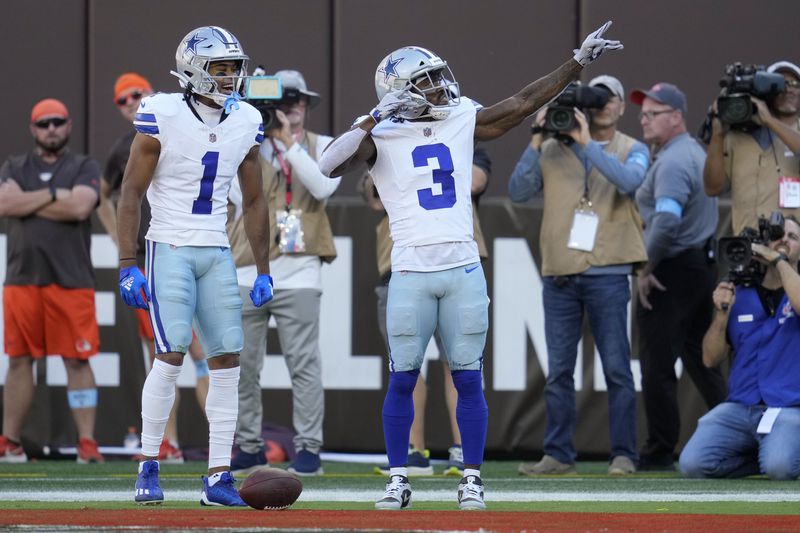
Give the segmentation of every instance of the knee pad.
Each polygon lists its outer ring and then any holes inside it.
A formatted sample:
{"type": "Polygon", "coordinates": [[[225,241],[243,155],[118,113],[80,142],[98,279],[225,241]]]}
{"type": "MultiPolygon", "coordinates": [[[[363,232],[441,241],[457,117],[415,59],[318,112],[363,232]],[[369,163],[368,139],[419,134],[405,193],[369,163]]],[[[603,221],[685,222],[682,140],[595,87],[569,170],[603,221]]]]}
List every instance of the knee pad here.
{"type": "Polygon", "coordinates": [[[199,379],[204,378],[209,376],[209,369],[208,365],[207,360],[203,359],[195,362],[194,361],[196,373],[196,378],[199,379]]]}
{"type": "Polygon", "coordinates": [[[180,322],[170,325],[165,333],[167,342],[171,347],[173,352],[186,353],[192,341],[192,328],[191,324],[180,322]]]}
{"type": "MultiPolygon", "coordinates": [[[[244,335],[241,327],[232,327],[223,333],[221,340],[223,353],[240,353],[244,344],[244,335]]],[[[213,354],[217,356],[221,354],[213,354]]]]}

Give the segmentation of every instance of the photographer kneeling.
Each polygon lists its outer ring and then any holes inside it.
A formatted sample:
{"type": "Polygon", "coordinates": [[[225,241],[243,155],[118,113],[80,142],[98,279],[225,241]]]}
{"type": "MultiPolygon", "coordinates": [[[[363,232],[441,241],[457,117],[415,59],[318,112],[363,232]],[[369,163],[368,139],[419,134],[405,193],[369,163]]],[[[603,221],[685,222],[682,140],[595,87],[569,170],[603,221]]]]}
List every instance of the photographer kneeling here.
{"type": "Polygon", "coordinates": [[[641,221],[632,196],[641,184],[649,164],[649,151],[643,143],[616,130],[625,107],[623,86],[616,78],[605,75],[592,79],[587,87],[570,86],[549,108],[538,113],[532,139],[514,170],[509,183],[509,195],[514,202],[524,202],[543,190],[544,208],[540,238],[544,292],[545,331],[548,350],[548,372],[545,393],[547,424],[544,440],[544,458],[537,463],[522,463],[518,469],[521,475],[566,474],[575,472],[576,451],[573,440],[576,424],[574,374],[585,309],[600,356],[608,388],[611,450],[608,472],[613,475],[633,474],[636,469],[636,397],[630,364],[630,347],[627,334],[630,281],[634,266],[647,261],[641,221]]]}
{"type": "Polygon", "coordinates": [[[793,217],[787,217],[784,223],[784,236],[765,245],[754,243],[750,246],[756,260],[767,266],[762,282],[749,287],[721,281],[713,295],[716,311],[712,323],[703,340],[703,360],[707,367],[715,366],[725,359],[731,346],[734,353],[730,378],[728,398],[700,419],[696,430],[680,455],[680,469],[687,477],[731,478],[763,473],[772,479],[787,480],[796,479],[800,474],[800,330],[800,277],[797,270],[800,253],[800,223],[793,217]]]}

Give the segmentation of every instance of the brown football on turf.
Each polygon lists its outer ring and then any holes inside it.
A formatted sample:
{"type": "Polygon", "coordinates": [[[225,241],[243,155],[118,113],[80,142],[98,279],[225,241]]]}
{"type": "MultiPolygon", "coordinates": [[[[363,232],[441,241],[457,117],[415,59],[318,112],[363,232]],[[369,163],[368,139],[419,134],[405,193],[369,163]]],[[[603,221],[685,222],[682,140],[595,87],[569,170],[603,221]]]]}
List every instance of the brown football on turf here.
{"type": "Polygon", "coordinates": [[[249,506],[261,510],[279,510],[288,508],[296,501],[302,490],[302,483],[296,476],[289,472],[278,468],[264,467],[253,472],[244,480],[239,489],[240,496],[249,506]]]}

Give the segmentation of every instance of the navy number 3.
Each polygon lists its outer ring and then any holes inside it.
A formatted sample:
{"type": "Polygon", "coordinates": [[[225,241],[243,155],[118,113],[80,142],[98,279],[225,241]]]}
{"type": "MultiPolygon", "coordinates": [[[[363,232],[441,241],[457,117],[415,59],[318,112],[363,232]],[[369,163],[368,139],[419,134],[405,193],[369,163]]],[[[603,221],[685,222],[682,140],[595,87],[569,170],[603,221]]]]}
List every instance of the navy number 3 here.
{"type": "Polygon", "coordinates": [[[434,194],[431,188],[418,189],[417,193],[420,206],[427,210],[450,208],[456,203],[456,196],[455,181],[452,174],[454,169],[451,153],[448,147],[440,142],[435,144],[417,146],[412,152],[413,163],[414,167],[428,167],[430,159],[437,159],[440,168],[432,170],[433,182],[441,184],[441,194],[434,194]]]}
{"type": "Polygon", "coordinates": [[[200,192],[198,198],[193,202],[192,211],[193,214],[202,214],[206,215],[211,214],[212,210],[213,183],[216,177],[218,168],[219,152],[211,151],[205,153],[201,161],[203,168],[203,176],[200,183],[200,192]]]}

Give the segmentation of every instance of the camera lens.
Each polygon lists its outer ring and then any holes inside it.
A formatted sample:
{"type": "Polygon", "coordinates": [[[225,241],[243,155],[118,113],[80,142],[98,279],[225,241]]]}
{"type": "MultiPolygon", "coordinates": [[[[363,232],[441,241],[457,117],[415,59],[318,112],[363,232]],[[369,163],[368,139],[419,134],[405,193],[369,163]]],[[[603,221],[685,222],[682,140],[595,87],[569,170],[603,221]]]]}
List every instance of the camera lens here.
{"type": "Polygon", "coordinates": [[[728,243],[724,250],[724,257],[726,257],[729,263],[734,264],[744,263],[749,259],[747,245],[746,241],[736,240],[728,243]]]}
{"type": "Polygon", "coordinates": [[[563,108],[551,108],[548,112],[546,118],[547,129],[554,131],[570,131],[575,128],[576,123],[573,109],[563,108]]]}
{"type": "Polygon", "coordinates": [[[718,107],[719,117],[722,122],[728,124],[739,124],[747,122],[751,119],[753,105],[750,99],[749,95],[744,94],[740,95],[734,95],[722,98],[718,101],[718,107]]]}

